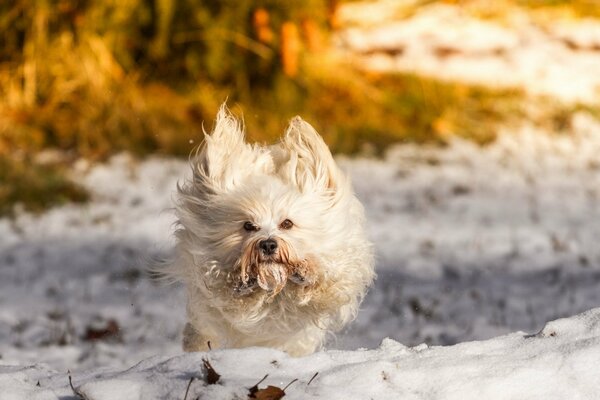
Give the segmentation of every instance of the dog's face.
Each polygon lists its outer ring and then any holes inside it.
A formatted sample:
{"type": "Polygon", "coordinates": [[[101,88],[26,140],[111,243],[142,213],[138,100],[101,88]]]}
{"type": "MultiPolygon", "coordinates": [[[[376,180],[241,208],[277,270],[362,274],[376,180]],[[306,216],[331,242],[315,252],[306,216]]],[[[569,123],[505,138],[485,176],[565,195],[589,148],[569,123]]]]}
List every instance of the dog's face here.
{"type": "Polygon", "coordinates": [[[219,196],[218,204],[214,204],[211,211],[221,216],[214,220],[214,237],[207,243],[220,264],[224,266],[232,266],[239,278],[235,287],[236,294],[242,295],[251,292],[257,286],[274,294],[280,291],[289,280],[297,284],[311,284],[316,279],[314,267],[310,262],[320,253],[319,245],[324,239],[324,233],[319,226],[324,222],[321,216],[325,211],[326,204],[314,193],[301,193],[298,188],[284,182],[277,176],[260,174],[249,177],[237,187],[219,196]]]}
{"type": "Polygon", "coordinates": [[[188,235],[192,236],[191,251],[202,255],[219,270],[227,274],[234,295],[243,296],[262,289],[274,296],[288,285],[312,286],[328,272],[322,260],[339,248],[341,233],[346,227],[349,209],[346,203],[351,194],[348,182],[336,165],[325,143],[310,125],[298,118],[292,121],[281,143],[270,147],[247,144],[237,121],[222,108],[214,130],[206,139],[193,163],[193,179],[180,188],[179,218],[188,235]]]}

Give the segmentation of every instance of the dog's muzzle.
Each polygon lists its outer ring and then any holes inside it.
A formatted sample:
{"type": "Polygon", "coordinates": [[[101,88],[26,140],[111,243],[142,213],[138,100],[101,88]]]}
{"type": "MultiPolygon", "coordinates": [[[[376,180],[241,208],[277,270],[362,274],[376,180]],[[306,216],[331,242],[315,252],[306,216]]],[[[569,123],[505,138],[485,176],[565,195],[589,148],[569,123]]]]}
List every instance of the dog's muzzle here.
{"type": "Polygon", "coordinates": [[[283,241],[273,238],[268,238],[249,243],[240,259],[239,277],[235,281],[233,289],[236,296],[244,296],[252,293],[259,288],[269,292],[271,298],[283,290],[289,280],[296,285],[305,286],[314,283],[314,277],[312,277],[306,260],[294,260],[290,255],[289,246],[283,241]]]}

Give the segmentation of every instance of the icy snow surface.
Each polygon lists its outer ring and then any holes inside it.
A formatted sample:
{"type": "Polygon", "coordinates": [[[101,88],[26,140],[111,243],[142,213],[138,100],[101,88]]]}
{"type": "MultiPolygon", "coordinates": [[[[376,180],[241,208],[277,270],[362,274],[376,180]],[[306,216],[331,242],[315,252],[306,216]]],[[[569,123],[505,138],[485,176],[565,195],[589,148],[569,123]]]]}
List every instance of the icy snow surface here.
{"type": "Polygon", "coordinates": [[[458,7],[439,3],[421,7],[408,18],[393,18],[406,2],[394,1],[351,3],[343,6],[340,16],[351,24],[360,20],[362,25],[343,29],[338,35],[339,47],[359,56],[360,63],[368,69],[383,71],[407,71],[452,80],[502,87],[521,87],[533,94],[551,96],[564,101],[577,101],[595,103],[600,100],[600,74],[592,71],[600,71],[600,21],[591,19],[579,20],[558,20],[543,26],[537,23],[526,13],[514,11],[501,21],[485,21],[469,15],[458,7]],[[377,25],[371,22],[377,20],[377,25]]]}
{"type": "MultiPolygon", "coordinates": [[[[300,381],[288,388],[287,398],[377,398],[537,398],[592,398],[600,387],[597,366],[600,359],[600,311],[553,323],[537,334],[546,322],[600,306],[600,206],[600,124],[585,114],[578,114],[568,135],[550,135],[525,126],[517,132],[501,134],[497,143],[484,147],[457,140],[445,149],[405,145],[392,148],[383,159],[339,158],[340,165],[350,174],[367,213],[369,235],[376,247],[378,279],[367,297],[357,320],[328,344],[327,349],[377,348],[387,336],[411,348],[388,339],[377,350],[331,351],[293,360],[274,350],[213,351],[209,356],[216,370],[223,375],[223,384],[204,387],[200,379],[192,385],[192,394],[204,393],[204,399],[235,398],[268,373],[267,383],[281,387],[297,377],[300,381]],[[519,330],[535,335],[518,333],[482,342],[463,343],[452,347],[426,347],[487,339],[519,330]],[[320,376],[309,386],[305,384],[317,370],[320,376]]],[[[65,371],[71,369],[76,386],[90,399],[181,398],[190,377],[201,373],[201,355],[180,355],[180,334],[184,321],[184,299],[180,286],[163,287],[152,282],[143,271],[150,259],[168,256],[172,246],[173,217],[169,209],[176,182],[188,171],[185,161],[155,158],[140,163],[123,154],[104,165],[79,166],[78,179],[93,191],[93,202],[83,206],[65,206],[35,217],[22,212],[15,220],[0,220],[0,399],[50,399],[70,395],[65,371]]]]}
{"type": "MultiPolygon", "coordinates": [[[[189,388],[188,399],[246,399],[250,388],[268,374],[260,389],[270,385],[281,388],[298,378],[286,391],[285,399],[451,399],[523,399],[597,399],[600,383],[597,367],[600,356],[600,309],[594,309],[585,314],[549,323],[537,336],[515,333],[485,341],[464,343],[448,347],[429,347],[425,345],[410,348],[387,338],[376,350],[340,351],[332,350],[294,359],[279,351],[263,348],[213,351],[207,354],[195,353],[171,357],[153,357],[125,370],[103,370],[73,375],[74,389],[88,400],[183,399],[191,377],[195,377],[189,388]],[[208,385],[201,364],[204,356],[221,377],[218,383],[208,385]],[[310,382],[315,373],[319,374],[310,382]]],[[[46,367],[40,365],[32,367],[0,367],[1,399],[54,399],[75,398],[69,386],[66,373],[49,371],[46,367]]]]}

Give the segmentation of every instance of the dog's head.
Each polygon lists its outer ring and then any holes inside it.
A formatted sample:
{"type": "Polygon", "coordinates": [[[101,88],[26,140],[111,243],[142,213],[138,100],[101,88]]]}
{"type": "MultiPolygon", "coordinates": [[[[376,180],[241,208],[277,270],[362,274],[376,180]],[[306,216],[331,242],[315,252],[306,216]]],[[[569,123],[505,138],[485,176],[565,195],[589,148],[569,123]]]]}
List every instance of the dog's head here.
{"type": "Polygon", "coordinates": [[[213,133],[207,135],[192,162],[193,177],[179,188],[178,216],[187,240],[187,251],[226,273],[236,294],[243,295],[261,289],[275,295],[288,284],[307,286],[315,284],[326,275],[336,273],[324,265],[344,244],[345,230],[357,220],[351,216],[353,195],[348,181],[336,164],[327,146],[312,126],[297,117],[292,120],[280,143],[269,147],[245,143],[241,124],[223,107],[219,112],[213,133]]]}

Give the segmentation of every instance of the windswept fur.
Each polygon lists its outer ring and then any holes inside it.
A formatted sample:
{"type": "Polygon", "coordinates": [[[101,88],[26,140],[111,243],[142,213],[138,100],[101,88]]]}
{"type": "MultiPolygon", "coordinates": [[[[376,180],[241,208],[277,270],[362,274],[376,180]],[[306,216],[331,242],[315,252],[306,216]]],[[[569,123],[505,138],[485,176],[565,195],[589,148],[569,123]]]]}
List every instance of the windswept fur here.
{"type": "Polygon", "coordinates": [[[349,180],[337,166],[323,140],[311,126],[298,117],[292,120],[280,143],[269,147],[245,143],[242,126],[223,106],[218,114],[213,133],[205,135],[205,141],[191,163],[192,176],[178,187],[177,215],[179,224],[176,257],[163,271],[168,277],[185,282],[188,298],[188,323],[184,331],[184,349],[188,351],[203,350],[210,339],[213,346],[240,347],[255,345],[275,347],[296,355],[308,354],[321,346],[327,332],[336,331],[355,317],[359,305],[374,277],[372,251],[364,233],[364,210],[353,194],[349,180]],[[277,246],[273,254],[267,254],[263,244],[269,239],[277,246]]]}

